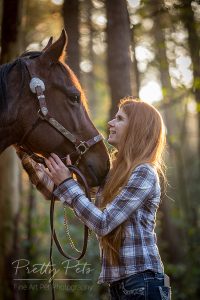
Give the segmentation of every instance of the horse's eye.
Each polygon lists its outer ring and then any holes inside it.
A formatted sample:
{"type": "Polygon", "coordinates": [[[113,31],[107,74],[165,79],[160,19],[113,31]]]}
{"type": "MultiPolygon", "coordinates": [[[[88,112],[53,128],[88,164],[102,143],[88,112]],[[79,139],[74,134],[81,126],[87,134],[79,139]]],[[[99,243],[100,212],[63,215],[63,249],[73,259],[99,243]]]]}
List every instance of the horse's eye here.
{"type": "Polygon", "coordinates": [[[74,103],[80,103],[80,96],[78,95],[74,95],[70,97],[71,101],[74,103]]]}

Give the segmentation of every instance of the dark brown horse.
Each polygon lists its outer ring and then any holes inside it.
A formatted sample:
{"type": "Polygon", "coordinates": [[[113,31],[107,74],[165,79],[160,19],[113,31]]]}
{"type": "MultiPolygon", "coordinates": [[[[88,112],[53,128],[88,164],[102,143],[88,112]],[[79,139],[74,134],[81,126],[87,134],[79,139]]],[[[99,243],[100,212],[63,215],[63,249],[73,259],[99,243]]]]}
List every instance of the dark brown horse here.
{"type": "MultiPolygon", "coordinates": [[[[32,75],[41,79],[45,85],[45,89],[44,93],[49,114],[58,122],[80,141],[87,141],[98,135],[98,132],[92,123],[88,115],[87,103],[82,89],[76,77],[69,67],[64,62],[65,47],[67,43],[66,31],[62,31],[60,38],[52,44],[51,39],[43,51],[39,52],[27,52],[11,63],[0,66],[0,153],[9,146],[15,144],[19,144],[26,133],[28,128],[32,128],[30,132],[23,141],[23,146],[34,152],[46,157],[52,152],[56,153],[61,158],[66,156],[66,154],[75,152],[74,144],[66,138],[47,122],[40,120],[39,124],[33,128],[32,127],[38,117],[39,104],[36,95],[30,90],[29,85],[32,75]]],[[[100,141],[91,147],[81,158],[79,164],[79,168],[86,177],[90,186],[96,186],[100,184],[108,171],[109,160],[105,145],[100,141]]],[[[75,160],[72,154],[72,164],[75,160]]]]}

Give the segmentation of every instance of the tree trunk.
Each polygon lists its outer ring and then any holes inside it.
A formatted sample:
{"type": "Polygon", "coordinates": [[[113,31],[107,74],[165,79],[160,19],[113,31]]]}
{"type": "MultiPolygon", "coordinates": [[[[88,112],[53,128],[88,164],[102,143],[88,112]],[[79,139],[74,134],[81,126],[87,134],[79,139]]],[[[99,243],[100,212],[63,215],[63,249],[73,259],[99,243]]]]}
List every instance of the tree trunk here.
{"type": "Polygon", "coordinates": [[[79,80],[80,78],[80,58],[79,37],[80,36],[79,29],[79,0],[64,0],[63,9],[64,26],[66,30],[68,37],[67,55],[67,59],[66,61],[69,66],[74,72],[78,78],[79,80]]]}
{"type": "Polygon", "coordinates": [[[196,30],[197,25],[195,22],[194,13],[191,6],[192,1],[190,0],[182,0],[182,5],[180,8],[182,21],[188,33],[188,42],[193,68],[193,90],[197,106],[198,124],[198,149],[199,171],[199,177],[200,175],[200,59],[199,55],[200,51],[200,42],[199,37],[197,33],[197,28],[196,30]]]}
{"type": "Polygon", "coordinates": [[[19,216],[19,171],[17,159],[13,149],[11,147],[1,154],[0,161],[0,221],[1,219],[0,228],[0,251],[1,255],[0,262],[0,280],[1,284],[0,295],[0,299],[5,299],[7,300],[12,299],[17,299],[16,294],[18,293],[14,293],[12,275],[12,261],[14,261],[17,254],[17,240],[18,232],[17,228],[19,216]]]}
{"type": "MultiPolygon", "coordinates": [[[[155,5],[156,13],[153,12],[154,18],[154,26],[153,30],[156,48],[156,56],[159,66],[160,74],[160,78],[162,86],[163,99],[164,103],[169,103],[173,94],[173,89],[171,85],[169,70],[169,66],[167,57],[165,41],[165,37],[163,27],[163,20],[164,18],[160,10],[162,6],[162,0],[155,0],[155,5]]],[[[170,220],[170,215],[169,200],[165,197],[161,206],[162,216],[163,216],[162,229],[162,238],[168,242],[167,249],[167,253],[169,253],[169,261],[176,262],[180,260],[183,256],[182,250],[180,247],[180,242],[177,236],[179,236],[177,231],[178,231],[170,220]]],[[[173,112],[171,106],[165,109],[164,115],[167,128],[167,132],[168,142],[169,142],[174,133],[175,121],[173,117],[173,112]]],[[[186,182],[183,182],[186,176],[181,176],[181,172],[178,182],[182,181],[184,192],[185,204],[189,200],[187,199],[186,182]]],[[[169,149],[170,152],[174,151],[171,144],[169,143],[170,148],[169,149]]],[[[181,171],[184,172],[184,167],[181,171]]],[[[180,148],[180,145],[177,147],[180,148]]]]}
{"type": "MultiPolygon", "coordinates": [[[[33,215],[35,212],[35,197],[34,188],[31,182],[29,182],[29,186],[28,201],[28,208],[26,224],[26,228],[27,242],[25,250],[25,257],[28,261],[32,262],[35,258],[31,250],[34,246],[34,242],[33,227],[33,215]]],[[[27,300],[31,299],[31,291],[30,289],[26,289],[24,292],[24,298],[27,300]]],[[[26,274],[26,278],[28,279],[32,276],[30,274],[26,274]]]]}
{"type": "MultiPolygon", "coordinates": [[[[14,261],[17,255],[18,243],[18,230],[19,208],[19,173],[18,160],[13,149],[9,148],[1,154],[0,159],[0,221],[1,219],[0,228],[0,234],[1,238],[0,243],[0,251],[1,255],[0,262],[0,280],[1,284],[0,293],[0,299],[19,299],[17,290],[14,290],[12,271],[12,261],[14,261]]],[[[11,1],[13,0],[4,0],[3,3],[2,28],[1,39],[2,40],[1,63],[6,63],[11,60],[19,54],[20,38],[20,26],[21,22],[22,0],[11,1]]]]}
{"type": "Polygon", "coordinates": [[[140,74],[138,69],[138,65],[136,57],[136,52],[135,50],[136,46],[135,35],[134,24],[131,30],[131,40],[133,56],[133,70],[132,75],[133,79],[132,80],[132,84],[133,96],[137,98],[139,98],[140,82],[140,74]]]}
{"type": "Polygon", "coordinates": [[[87,24],[89,32],[89,39],[87,53],[87,57],[90,62],[91,62],[92,66],[92,70],[86,74],[85,74],[87,85],[86,84],[88,92],[87,93],[89,101],[89,105],[93,118],[97,118],[98,106],[96,102],[95,88],[94,83],[95,80],[94,75],[94,66],[95,62],[94,55],[93,46],[94,30],[92,22],[92,9],[93,7],[92,0],[87,0],[85,1],[87,12],[87,24]]]}
{"type": "Polygon", "coordinates": [[[130,80],[131,68],[130,50],[129,48],[131,43],[129,18],[127,8],[127,4],[125,0],[106,0],[107,26],[107,43],[108,47],[107,52],[107,57],[108,79],[111,93],[111,97],[112,101],[110,112],[110,119],[113,117],[117,110],[117,105],[120,99],[126,96],[131,95],[131,78],[130,80]]]}
{"type": "Polygon", "coordinates": [[[14,58],[15,57],[19,55],[21,38],[21,32],[22,8],[22,0],[4,0],[3,3],[2,27],[1,42],[1,48],[2,46],[1,54],[1,58],[0,63],[2,64],[8,62],[14,58]]]}

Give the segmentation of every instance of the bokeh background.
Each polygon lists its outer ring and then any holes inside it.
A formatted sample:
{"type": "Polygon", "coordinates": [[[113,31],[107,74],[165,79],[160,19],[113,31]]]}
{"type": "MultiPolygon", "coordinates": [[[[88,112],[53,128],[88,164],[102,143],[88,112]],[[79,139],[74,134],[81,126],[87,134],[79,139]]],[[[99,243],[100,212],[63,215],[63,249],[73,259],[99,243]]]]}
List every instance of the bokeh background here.
{"type": "MultiPolygon", "coordinates": [[[[166,272],[171,278],[173,300],[200,300],[200,224],[199,220],[200,210],[199,206],[200,196],[200,62],[199,58],[200,42],[200,1],[182,0],[61,0],[0,0],[1,65],[10,61],[26,50],[42,50],[50,37],[58,38],[63,27],[68,35],[67,58],[66,62],[76,74],[87,95],[91,119],[101,132],[106,135],[108,121],[116,111],[117,103],[121,97],[132,95],[155,105],[163,115],[167,130],[167,150],[166,157],[168,188],[158,213],[157,228],[158,243],[166,272]]],[[[50,242],[49,205],[30,183],[17,158],[14,150],[10,148],[3,152],[0,157],[0,299],[7,300],[12,299],[51,299],[51,292],[49,284],[49,248],[50,242]]],[[[108,299],[107,287],[97,284],[100,265],[97,242],[94,234],[90,235],[87,254],[81,262],[69,262],[62,258],[56,249],[54,249],[54,263],[58,273],[55,278],[56,299],[61,300],[97,299],[101,300],[108,299]]],[[[56,226],[63,244],[73,254],[63,223],[63,206],[56,204],[56,226]]],[[[77,220],[69,210],[68,218],[71,235],[76,247],[80,248],[82,237],[82,228],[77,220]]]]}

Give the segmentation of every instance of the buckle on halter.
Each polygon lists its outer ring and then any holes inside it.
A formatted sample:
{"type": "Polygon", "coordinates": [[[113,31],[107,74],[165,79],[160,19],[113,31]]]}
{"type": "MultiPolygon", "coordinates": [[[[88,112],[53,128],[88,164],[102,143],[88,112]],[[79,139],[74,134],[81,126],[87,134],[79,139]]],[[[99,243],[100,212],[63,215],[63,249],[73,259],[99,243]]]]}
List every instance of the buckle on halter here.
{"type": "Polygon", "coordinates": [[[39,109],[37,113],[40,119],[41,118],[43,120],[45,120],[45,116],[44,115],[41,111],[41,109],[39,109]]]}
{"type": "Polygon", "coordinates": [[[76,145],[76,150],[80,152],[81,156],[82,155],[89,149],[86,143],[82,141],[80,141],[80,143],[77,147],[76,145]]]}

